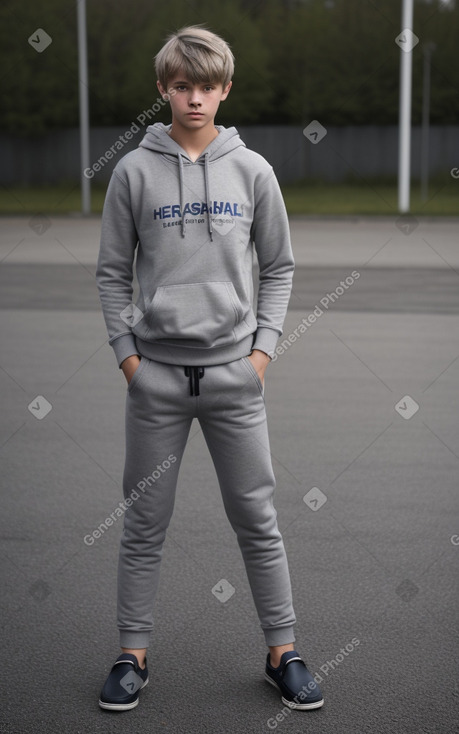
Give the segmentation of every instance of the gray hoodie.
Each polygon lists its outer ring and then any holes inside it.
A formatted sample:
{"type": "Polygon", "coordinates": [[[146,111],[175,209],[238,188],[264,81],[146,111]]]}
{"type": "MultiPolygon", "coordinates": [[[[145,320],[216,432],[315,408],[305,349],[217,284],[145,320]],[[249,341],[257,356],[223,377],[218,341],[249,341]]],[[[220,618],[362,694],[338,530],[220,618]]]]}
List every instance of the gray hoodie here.
{"type": "Polygon", "coordinates": [[[130,355],[138,354],[161,362],[193,366],[206,366],[233,361],[249,354],[252,349],[259,349],[272,356],[282,329],[290,294],[294,265],[284,202],[272,167],[258,154],[247,149],[236,129],[217,126],[218,135],[194,162],[168,134],[171,126],[158,123],[149,127],[138,148],[124,156],[114,169],[107,192],[103,211],[100,249],[96,277],[109,338],[119,364],[130,355]],[[253,311],[253,244],[260,268],[257,315],[253,311]],[[136,272],[139,285],[139,297],[133,305],[133,265],[136,252],[136,272]]]}

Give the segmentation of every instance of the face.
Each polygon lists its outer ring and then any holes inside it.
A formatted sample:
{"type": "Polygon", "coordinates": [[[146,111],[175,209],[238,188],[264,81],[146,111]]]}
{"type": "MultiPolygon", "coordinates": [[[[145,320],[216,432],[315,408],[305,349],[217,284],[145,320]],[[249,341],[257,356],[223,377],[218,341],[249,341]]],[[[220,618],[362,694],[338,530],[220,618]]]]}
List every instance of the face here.
{"type": "MultiPolygon", "coordinates": [[[[226,99],[232,85],[232,81],[225,88],[219,83],[208,82],[195,84],[191,82],[182,74],[178,74],[172,79],[168,81],[167,92],[170,96],[170,100],[173,124],[177,124],[190,130],[203,128],[207,125],[212,124],[221,102],[226,99]]],[[[157,82],[159,90],[162,96],[166,95],[166,90],[157,82]]]]}

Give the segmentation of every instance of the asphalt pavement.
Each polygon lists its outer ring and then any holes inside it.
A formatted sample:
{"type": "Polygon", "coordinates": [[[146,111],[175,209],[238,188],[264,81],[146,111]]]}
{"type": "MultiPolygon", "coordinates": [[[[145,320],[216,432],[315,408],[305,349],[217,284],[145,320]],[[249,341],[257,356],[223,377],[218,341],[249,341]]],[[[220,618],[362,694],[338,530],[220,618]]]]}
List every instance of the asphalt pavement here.
{"type": "Polygon", "coordinates": [[[273,463],[277,479],[275,503],[289,559],[297,620],[297,649],[322,682],[325,707],[311,712],[289,711],[262,677],[266,652],[235,536],[225,516],[215,473],[198,424],[194,423],[181,470],[175,510],[165,546],[154,633],[149,654],[150,681],[135,710],[117,715],[98,709],[98,693],[119,650],[115,611],[117,553],[121,519],[94,539],[93,533],[122,499],[125,382],[109,347],[94,278],[101,219],[99,217],[6,218],[1,221],[0,272],[2,321],[0,454],[1,458],[1,618],[3,647],[0,732],[19,734],[158,732],[170,734],[268,734],[438,733],[459,731],[458,632],[459,506],[459,220],[331,219],[294,218],[291,225],[297,267],[291,302],[276,360],[269,367],[265,384],[273,463]],[[223,604],[211,590],[224,578],[236,592],[223,604]]]}

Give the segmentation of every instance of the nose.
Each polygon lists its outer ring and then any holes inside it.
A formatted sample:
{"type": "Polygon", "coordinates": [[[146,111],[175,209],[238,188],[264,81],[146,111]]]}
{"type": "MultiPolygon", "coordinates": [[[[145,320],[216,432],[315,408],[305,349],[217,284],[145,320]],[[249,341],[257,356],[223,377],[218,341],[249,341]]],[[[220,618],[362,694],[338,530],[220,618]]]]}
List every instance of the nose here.
{"type": "Polygon", "coordinates": [[[189,99],[189,105],[193,107],[197,107],[201,106],[200,96],[198,88],[192,87],[191,92],[189,99]]]}

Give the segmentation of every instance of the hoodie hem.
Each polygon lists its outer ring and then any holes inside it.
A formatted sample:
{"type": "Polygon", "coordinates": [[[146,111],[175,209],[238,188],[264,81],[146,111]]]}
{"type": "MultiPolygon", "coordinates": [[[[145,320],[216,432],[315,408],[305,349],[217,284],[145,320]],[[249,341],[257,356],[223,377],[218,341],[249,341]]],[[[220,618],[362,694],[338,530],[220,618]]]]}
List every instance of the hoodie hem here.
{"type": "Polygon", "coordinates": [[[148,342],[136,336],[135,340],[138,351],[142,357],[167,364],[172,364],[186,366],[211,366],[235,361],[249,355],[252,349],[254,334],[250,334],[236,344],[232,344],[228,346],[209,349],[209,350],[176,346],[170,346],[157,343],[148,342]]]}

